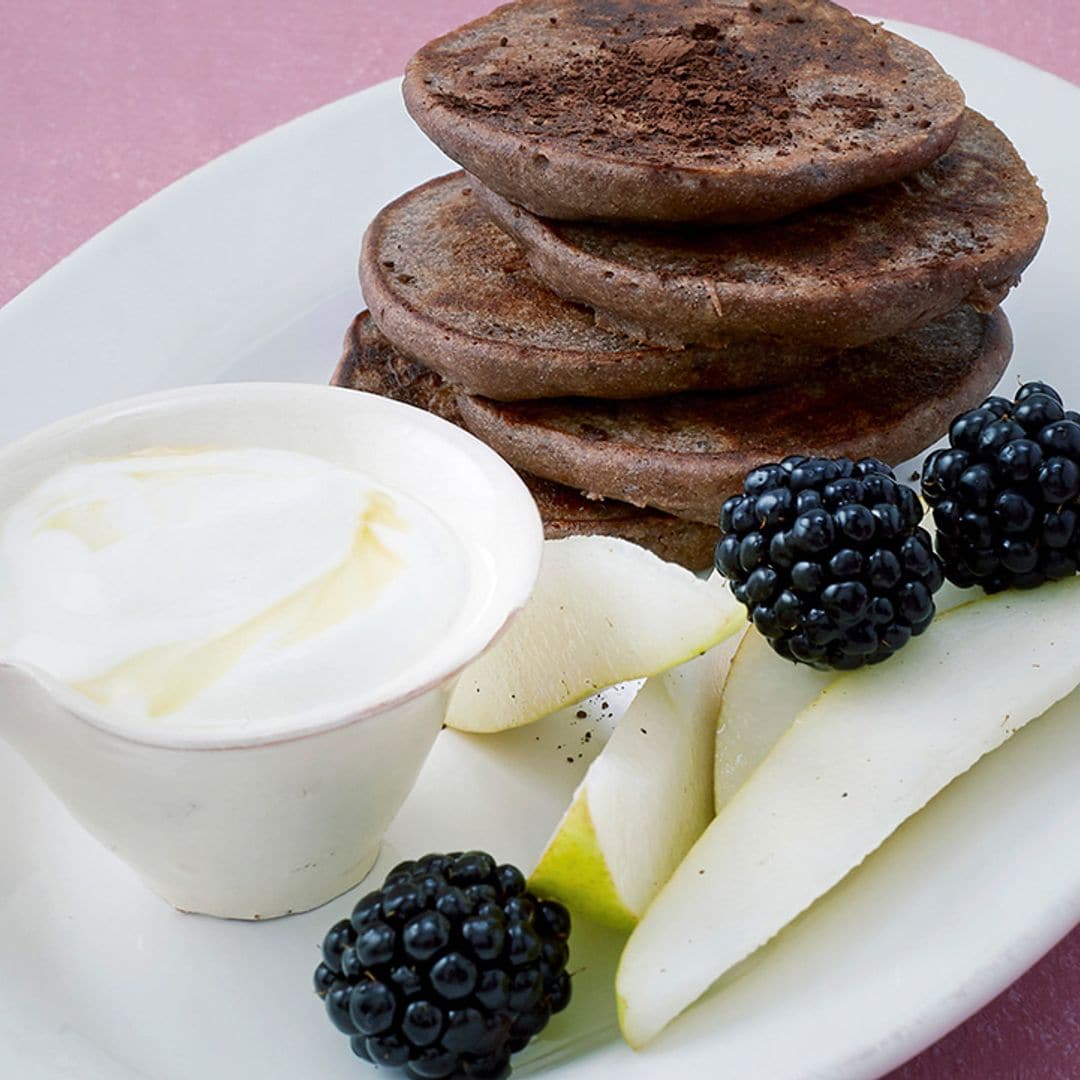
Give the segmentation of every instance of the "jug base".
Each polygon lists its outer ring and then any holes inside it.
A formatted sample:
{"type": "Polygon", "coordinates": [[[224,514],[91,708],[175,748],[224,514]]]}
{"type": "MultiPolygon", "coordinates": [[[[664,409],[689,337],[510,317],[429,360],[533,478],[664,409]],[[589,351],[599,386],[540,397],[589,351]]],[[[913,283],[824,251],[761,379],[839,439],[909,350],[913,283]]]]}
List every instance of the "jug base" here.
{"type": "Polygon", "coordinates": [[[209,916],[215,918],[245,921],[264,921],[302,913],[322,906],[350,891],[365,879],[377,861],[382,846],[378,842],[368,855],[333,875],[332,880],[324,873],[314,869],[307,872],[301,881],[294,882],[290,889],[274,895],[260,896],[250,895],[233,897],[200,895],[194,892],[189,895],[179,895],[177,891],[149,881],[145,882],[149,888],[182,914],[209,916]]]}

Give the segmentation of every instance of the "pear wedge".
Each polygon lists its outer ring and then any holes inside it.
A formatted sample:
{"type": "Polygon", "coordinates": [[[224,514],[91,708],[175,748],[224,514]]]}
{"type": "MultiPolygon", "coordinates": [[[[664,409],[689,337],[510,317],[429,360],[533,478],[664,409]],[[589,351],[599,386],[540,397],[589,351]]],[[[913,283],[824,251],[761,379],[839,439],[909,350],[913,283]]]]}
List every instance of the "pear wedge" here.
{"type": "Polygon", "coordinates": [[[558,898],[574,912],[617,929],[630,930],[712,818],[712,751],[721,691],[735,639],[687,663],[647,680],[615,729],[603,752],[594,760],[531,875],[531,886],[538,894],[558,898]]]}
{"type": "Polygon", "coordinates": [[[462,672],[450,697],[445,723],[458,730],[487,733],[522,726],[587,697],[609,685],[656,674],[704,652],[745,625],[746,615],[717,574],[706,580],[627,541],[591,535],[546,542],[539,577],[531,599],[492,648],[462,672]]]}
{"type": "Polygon", "coordinates": [[[621,958],[616,980],[621,1028],[630,1044],[642,1047],[729,969],[761,946],[850,872],[943,787],[1080,684],[1080,576],[1029,592],[1008,592],[969,602],[940,617],[929,631],[884,664],[839,676],[807,707],[700,838],[637,925],[621,958]]]}
{"type": "Polygon", "coordinates": [[[751,629],[743,637],[730,666],[722,697],[715,742],[714,781],[715,812],[719,812],[771,751],[776,742],[792,725],[796,716],[832,682],[836,675],[782,659],[762,635],[751,629]]]}
{"type": "MultiPolygon", "coordinates": [[[[770,752],[777,741],[793,724],[797,715],[838,677],[838,673],[818,670],[781,659],[759,633],[748,631],[743,637],[732,660],[723,692],[716,740],[714,786],[715,809],[718,813],[770,752]]],[[[983,594],[946,583],[935,596],[935,605],[940,615],[983,594]]]]}

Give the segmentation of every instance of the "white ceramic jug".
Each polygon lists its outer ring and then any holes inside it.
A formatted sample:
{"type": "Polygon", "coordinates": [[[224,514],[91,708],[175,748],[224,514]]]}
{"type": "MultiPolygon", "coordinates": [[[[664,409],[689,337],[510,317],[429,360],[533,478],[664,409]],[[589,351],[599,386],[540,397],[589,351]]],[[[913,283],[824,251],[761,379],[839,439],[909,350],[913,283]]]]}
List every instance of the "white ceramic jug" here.
{"type": "Polygon", "coordinates": [[[46,673],[0,656],[0,734],[21,752],[73,814],[95,837],[135,868],[149,886],[181,910],[238,918],[265,918],[306,910],[338,895],[360,881],[375,861],[382,835],[408,793],[441,727],[445,701],[454,675],[486,648],[530,595],[539,564],[543,534],[535,504],[515,472],[478,440],[425,412],[375,396],[321,386],[255,383],[196,387],[133,399],[60,422],[0,450],[0,513],[49,474],[74,461],[125,455],[146,447],[269,447],[297,451],[360,468],[379,483],[412,496],[438,515],[460,541],[466,554],[467,586],[463,608],[450,631],[415,664],[379,687],[377,700],[350,701],[335,694],[332,670],[312,708],[264,728],[223,716],[220,728],[187,731],[111,714],[46,673]]]}

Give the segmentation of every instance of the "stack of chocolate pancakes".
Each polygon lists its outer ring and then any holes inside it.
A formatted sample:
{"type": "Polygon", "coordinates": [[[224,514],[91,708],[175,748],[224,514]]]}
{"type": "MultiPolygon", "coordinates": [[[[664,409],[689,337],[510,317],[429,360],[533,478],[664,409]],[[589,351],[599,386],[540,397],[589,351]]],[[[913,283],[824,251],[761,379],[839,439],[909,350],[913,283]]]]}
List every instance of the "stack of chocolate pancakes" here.
{"type": "Polygon", "coordinates": [[[710,564],[720,507],[753,465],[797,452],[904,461],[942,436],[951,417],[978,402],[998,382],[1011,354],[1011,335],[999,304],[1038,250],[1048,217],[1038,185],[1005,135],[965,104],[962,91],[926,51],[826,0],[520,0],[425,46],[408,65],[405,101],[418,126],[467,170],[432,180],[387,206],[367,229],[360,276],[368,308],[351,325],[333,382],[404,400],[467,427],[522,472],[537,498],[549,537],[588,532],[624,536],[694,569],[710,564]]]}

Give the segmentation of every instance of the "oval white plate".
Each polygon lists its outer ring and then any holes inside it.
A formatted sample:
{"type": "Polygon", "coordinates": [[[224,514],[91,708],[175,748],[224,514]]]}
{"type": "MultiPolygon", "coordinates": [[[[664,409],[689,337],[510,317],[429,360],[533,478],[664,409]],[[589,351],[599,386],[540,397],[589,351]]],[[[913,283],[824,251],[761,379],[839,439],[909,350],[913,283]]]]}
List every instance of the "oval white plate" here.
{"type": "MultiPolygon", "coordinates": [[[[1080,920],[1080,866],[1074,852],[1080,825],[1080,725],[1035,723],[951,787],[862,867],[723,987],[682,1017],[648,1052],[636,1055],[617,1040],[610,990],[617,938],[578,934],[576,1002],[521,1059],[514,1074],[589,1077],[729,1076],[742,1078],[873,1077],[908,1058],[992,998],[1080,920]]],[[[327,381],[359,299],[354,270],[362,228],[384,202],[449,166],[406,119],[395,84],[383,84],[279,128],[199,170],[112,225],[0,311],[0,347],[6,384],[0,411],[0,439],[11,438],[47,421],[114,398],[185,383],[251,378],[327,381]]],[[[309,987],[324,928],[351,908],[353,895],[306,916],[250,926],[179,915],[144,890],[129,872],[79,830],[26,766],[0,745],[0,1075],[89,1080],[341,1077],[371,1076],[327,1023],[309,987]]],[[[899,27],[930,48],[964,84],[971,102],[1010,133],[1046,188],[1053,222],[1044,250],[1008,307],[1018,343],[1007,379],[1046,377],[1080,400],[1073,322],[1080,261],[1080,152],[1069,134],[1080,107],[1080,90],[1008,57],[938,32],[899,27]]],[[[581,737],[619,707],[614,705],[487,741],[445,732],[390,837],[374,878],[400,857],[446,847],[488,847],[504,858],[530,864],[599,742],[581,737]]]]}

